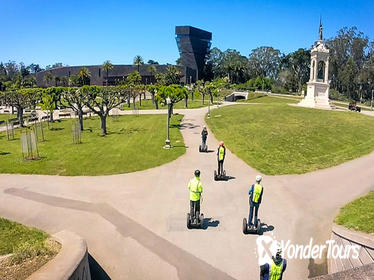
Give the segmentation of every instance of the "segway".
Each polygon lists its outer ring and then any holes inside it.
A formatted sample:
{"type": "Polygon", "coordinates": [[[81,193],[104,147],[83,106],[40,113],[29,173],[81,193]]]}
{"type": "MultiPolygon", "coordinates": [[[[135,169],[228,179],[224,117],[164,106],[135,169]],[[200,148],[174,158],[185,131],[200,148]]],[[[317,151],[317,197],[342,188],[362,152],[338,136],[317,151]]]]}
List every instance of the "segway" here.
{"type": "Polygon", "coordinates": [[[187,213],[187,227],[188,229],[195,228],[203,228],[204,215],[201,213],[200,215],[199,211],[195,211],[195,209],[194,208],[195,216],[196,217],[191,217],[190,213],[187,213]]]}
{"type": "Polygon", "coordinates": [[[214,180],[217,181],[222,180],[226,180],[226,173],[224,169],[222,173],[223,174],[218,174],[216,170],[214,172],[214,180]]]}
{"type": "Polygon", "coordinates": [[[255,225],[248,225],[247,220],[246,218],[243,218],[243,225],[242,229],[244,234],[260,234],[261,232],[261,223],[260,219],[258,219],[258,223],[256,228],[255,225]]]}
{"type": "Polygon", "coordinates": [[[202,143],[199,147],[199,152],[207,152],[208,150],[208,145],[207,147],[206,143],[202,142],[202,143]]]}

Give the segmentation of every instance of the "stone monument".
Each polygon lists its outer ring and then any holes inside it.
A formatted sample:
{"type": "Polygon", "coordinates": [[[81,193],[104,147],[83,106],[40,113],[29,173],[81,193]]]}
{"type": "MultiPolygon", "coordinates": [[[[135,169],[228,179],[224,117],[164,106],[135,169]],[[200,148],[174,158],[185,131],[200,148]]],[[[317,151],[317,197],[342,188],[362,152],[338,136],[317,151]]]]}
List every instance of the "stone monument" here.
{"type": "Polygon", "coordinates": [[[299,102],[299,106],[314,108],[325,109],[332,109],[329,99],[329,89],[330,87],[328,79],[329,55],[329,51],[326,47],[323,40],[323,30],[322,23],[320,20],[319,35],[319,39],[314,45],[311,50],[311,55],[310,78],[307,84],[307,92],[305,97],[299,102]]]}

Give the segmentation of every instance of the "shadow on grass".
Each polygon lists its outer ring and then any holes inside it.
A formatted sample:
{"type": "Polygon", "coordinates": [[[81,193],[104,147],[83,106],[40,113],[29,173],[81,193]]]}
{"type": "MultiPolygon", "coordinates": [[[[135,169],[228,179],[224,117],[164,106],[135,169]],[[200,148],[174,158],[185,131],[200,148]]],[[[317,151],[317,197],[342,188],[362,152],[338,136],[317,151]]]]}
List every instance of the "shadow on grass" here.
{"type": "Polygon", "coordinates": [[[58,127],[53,127],[49,128],[49,130],[54,131],[59,131],[64,130],[64,128],[58,127]]]}
{"type": "Polygon", "coordinates": [[[0,154],[1,156],[11,154],[10,152],[0,152],[0,154]]]}

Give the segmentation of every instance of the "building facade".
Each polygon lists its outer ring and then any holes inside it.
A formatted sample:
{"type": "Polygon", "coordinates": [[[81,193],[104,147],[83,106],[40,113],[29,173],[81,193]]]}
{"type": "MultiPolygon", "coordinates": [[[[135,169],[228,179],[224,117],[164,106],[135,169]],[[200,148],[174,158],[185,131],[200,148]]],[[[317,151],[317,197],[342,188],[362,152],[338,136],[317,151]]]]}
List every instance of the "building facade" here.
{"type": "MultiPolygon", "coordinates": [[[[209,53],[212,35],[211,33],[200,29],[189,26],[176,26],[176,37],[178,48],[180,53],[181,65],[176,66],[180,69],[181,74],[181,78],[180,82],[183,84],[194,83],[197,79],[201,78],[207,54],[209,53]]],[[[108,80],[108,85],[115,85],[119,82],[124,81],[130,73],[138,70],[138,66],[134,65],[114,65],[113,69],[108,72],[108,78],[106,71],[102,70],[102,65],[93,65],[89,66],[70,66],[54,68],[39,72],[35,74],[38,87],[61,86],[67,86],[66,81],[63,77],[70,77],[78,74],[82,67],[86,67],[90,73],[90,85],[106,85],[108,80]],[[54,77],[59,77],[61,80],[46,81],[44,77],[48,72],[54,77]]],[[[153,73],[149,72],[149,64],[139,65],[139,71],[143,84],[151,84],[156,81],[155,74],[157,73],[164,73],[170,65],[165,65],[151,64],[156,67],[156,73],[153,73]]]]}
{"type": "Polygon", "coordinates": [[[207,31],[190,26],[176,26],[175,31],[177,44],[180,54],[181,65],[192,69],[196,71],[194,76],[187,77],[187,80],[193,82],[199,79],[203,78],[203,71],[206,60],[210,50],[212,37],[212,33],[207,31]]]}

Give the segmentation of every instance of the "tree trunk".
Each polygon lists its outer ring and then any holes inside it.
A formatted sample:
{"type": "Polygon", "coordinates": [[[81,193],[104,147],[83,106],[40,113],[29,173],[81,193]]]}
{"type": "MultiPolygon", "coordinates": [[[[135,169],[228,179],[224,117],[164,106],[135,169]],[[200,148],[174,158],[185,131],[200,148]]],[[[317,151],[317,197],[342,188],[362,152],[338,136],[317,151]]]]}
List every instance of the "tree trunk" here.
{"type": "Polygon", "coordinates": [[[186,94],[185,97],[185,108],[188,108],[188,94],[186,94]]]}
{"type": "Polygon", "coordinates": [[[14,106],[11,106],[11,114],[14,114],[14,106]]]}
{"type": "Polygon", "coordinates": [[[204,106],[205,98],[205,94],[202,94],[202,103],[204,106]]]}
{"type": "Polygon", "coordinates": [[[127,101],[128,108],[130,108],[130,96],[129,98],[128,96],[127,101]]]}
{"type": "Polygon", "coordinates": [[[21,107],[17,107],[17,117],[21,128],[22,127],[24,126],[23,123],[23,108],[21,107]]]}
{"type": "Polygon", "coordinates": [[[170,112],[169,116],[171,117],[173,114],[173,107],[174,103],[171,103],[170,106],[170,112]]]}
{"type": "Polygon", "coordinates": [[[100,115],[101,125],[102,134],[103,136],[107,134],[106,125],[106,115],[100,115]]]}
{"type": "Polygon", "coordinates": [[[194,100],[194,91],[192,91],[191,98],[193,102],[194,100]]]}
{"type": "Polygon", "coordinates": [[[133,108],[135,111],[135,99],[136,97],[134,95],[133,100],[133,108]]]}
{"type": "Polygon", "coordinates": [[[212,105],[213,103],[213,94],[210,94],[210,101],[212,105]]]}
{"type": "Polygon", "coordinates": [[[141,104],[142,94],[140,92],[139,97],[139,106],[143,106],[141,104]]]}
{"type": "Polygon", "coordinates": [[[83,111],[80,109],[78,112],[78,117],[81,131],[83,131],[83,111]]]}
{"type": "Polygon", "coordinates": [[[155,97],[153,92],[152,95],[152,104],[155,104],[155,97]]]}
{"type": "Polygon", "coordinates": [[[159,109],[158,102],[157,100],[153,101],[155,102],[155,105],[156,109],[159,109]]]}
{"type": "Polygon", "coordinates": [[[49,112],[50,117],[50,121],[53,122],[54,121],[53,116],[53,112],[49,112]]]}

